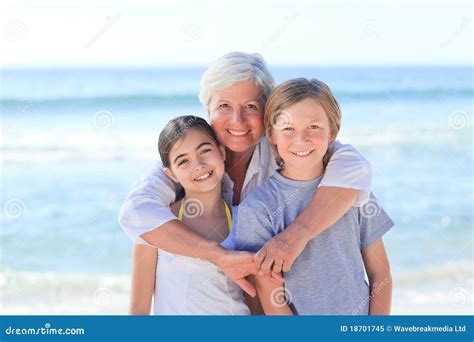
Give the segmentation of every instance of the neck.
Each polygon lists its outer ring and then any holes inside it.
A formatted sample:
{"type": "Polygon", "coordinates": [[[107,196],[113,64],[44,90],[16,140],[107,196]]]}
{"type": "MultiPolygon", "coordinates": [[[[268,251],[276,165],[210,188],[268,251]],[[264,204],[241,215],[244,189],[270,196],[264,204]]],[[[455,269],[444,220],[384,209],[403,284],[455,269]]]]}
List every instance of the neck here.
{"type": "Polygon", "coordinates": [[[304,181],[316,179],[322,175],[324,171],[324,167],[322,161],[315,166],[308,168],[302,168],[301,166],[297,167],[290,164],[286,164],[280,173],[285,177],[294,180],[304,181]]]}
{"type": "Polygon", "coordinates": [[[191,200],[198,203],[198,210],[201,214],[200,217],[214,217],[222,214],[222,210],[223,202],[221,191],[221,185],[219,184],[216,188],[211,191],[207,192],[198,192],[186,191],[185,195],[184,200],[191,200]]]}
{"type": "Polygon", "coordinates": [[[232,170],[242,170],[242,169],[246,171],[250,163],[254,151],[256,146],[254,146],[249,149],[243,152],[235,152],[230,150],[226,147],[226,153],[225,168],[227,173],[231,173],[232,170]]]}

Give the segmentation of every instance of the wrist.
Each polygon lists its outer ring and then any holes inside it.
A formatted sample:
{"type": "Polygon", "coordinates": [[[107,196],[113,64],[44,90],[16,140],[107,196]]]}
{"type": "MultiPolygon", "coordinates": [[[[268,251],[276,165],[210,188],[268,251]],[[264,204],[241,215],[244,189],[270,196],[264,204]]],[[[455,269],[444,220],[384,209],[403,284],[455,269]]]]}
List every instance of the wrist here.
{"type": "Polygon", "coordinates": [[[222,257],[226,255],[229,252],[224,248],[217,242],[216,241],[212,241],[209,246],[207,255],[206,260],[219,267],[222,257]]]}
{"type": "Polygon", "coordinates": [[[298,239],[306,244],[308,242],[313,238],[310,229],[303,223],[298,220],[296,220],[290,225],[292,226],[288,227],[291,231],[291,235],[295,236],[298,239]]]}

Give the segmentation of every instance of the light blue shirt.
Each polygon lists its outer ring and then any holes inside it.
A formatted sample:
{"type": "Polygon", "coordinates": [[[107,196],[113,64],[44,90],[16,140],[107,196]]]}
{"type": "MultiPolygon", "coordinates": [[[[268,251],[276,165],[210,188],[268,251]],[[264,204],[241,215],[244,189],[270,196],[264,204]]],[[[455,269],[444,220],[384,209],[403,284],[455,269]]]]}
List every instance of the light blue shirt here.
{"type": "MultiPolygon", "coordinates": [[[[370,301],[369,287],[365,279],[365,269],[361,251],[380,238],[393,226],[393,222],[371,194],[369,201],[362,207],[353,207],[337,222],[308,243],[301,255],[297,258],[290,271],[284,274],[286,290],[292,311],[300,315],[367,315],[370,301]]],[[[242,202],[234,212],[234,225],[230,235],[223,245],[228,248],[256,252],[270,239],[287,228],[312,200],[323,177],[308,181],[297,181],[286,178],[276,172],[242,202]]]]}

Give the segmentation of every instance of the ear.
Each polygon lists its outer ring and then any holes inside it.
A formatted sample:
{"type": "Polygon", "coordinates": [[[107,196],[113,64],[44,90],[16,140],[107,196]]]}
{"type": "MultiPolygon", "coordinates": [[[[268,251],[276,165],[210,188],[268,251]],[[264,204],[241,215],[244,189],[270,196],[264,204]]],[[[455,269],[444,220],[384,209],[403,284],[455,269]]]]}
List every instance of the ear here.
{"type": "Polygon", "coordinates": [[[170,168],[166,167],[164,167],[163,170],[164,173],[176,183],[179,183],[176,177],[170,168]]]}

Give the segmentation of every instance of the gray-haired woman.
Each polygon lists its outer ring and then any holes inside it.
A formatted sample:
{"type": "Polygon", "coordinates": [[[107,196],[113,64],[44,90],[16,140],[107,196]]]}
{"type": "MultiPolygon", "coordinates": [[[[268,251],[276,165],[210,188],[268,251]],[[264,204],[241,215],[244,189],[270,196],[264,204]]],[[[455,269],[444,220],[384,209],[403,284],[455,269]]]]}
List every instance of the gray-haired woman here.
{"type": "MultiPolygon", "coordinates": [[[[121,209],[119,223],[132,240],[142,239],[149,244],[169,252],[207,260],[215,264],[251,296],[255,296],[255,289],[245,277],[259,271],[278,280],[280,271],[287,272],[309,241],[331,226],[354,205],[360,205],[369,198],[371,177],[370,165],[351,145],[343,145],[336,141],[330,148],[331,156],[319,189],[308,207],[284,231],[267,242],[257,254],[227,250],[217,243],[195,233],[173,215],[169,206],[175,199],[175,184],[165,175],[161,162],[157,161],[146,176],[134,184],[121,209]]],[[[263,115],[266,101],[274,86],[274,80],[261,55],[233,52],[221,57],[208,68],[201,80],[201,90],[199,98],[208,111],[210,123],[222,145],[226,148],[225,174],[222,187],[225,200],[232,205],[236,205],[277,170],[277,165],[263,130],[263,115]]]]}

